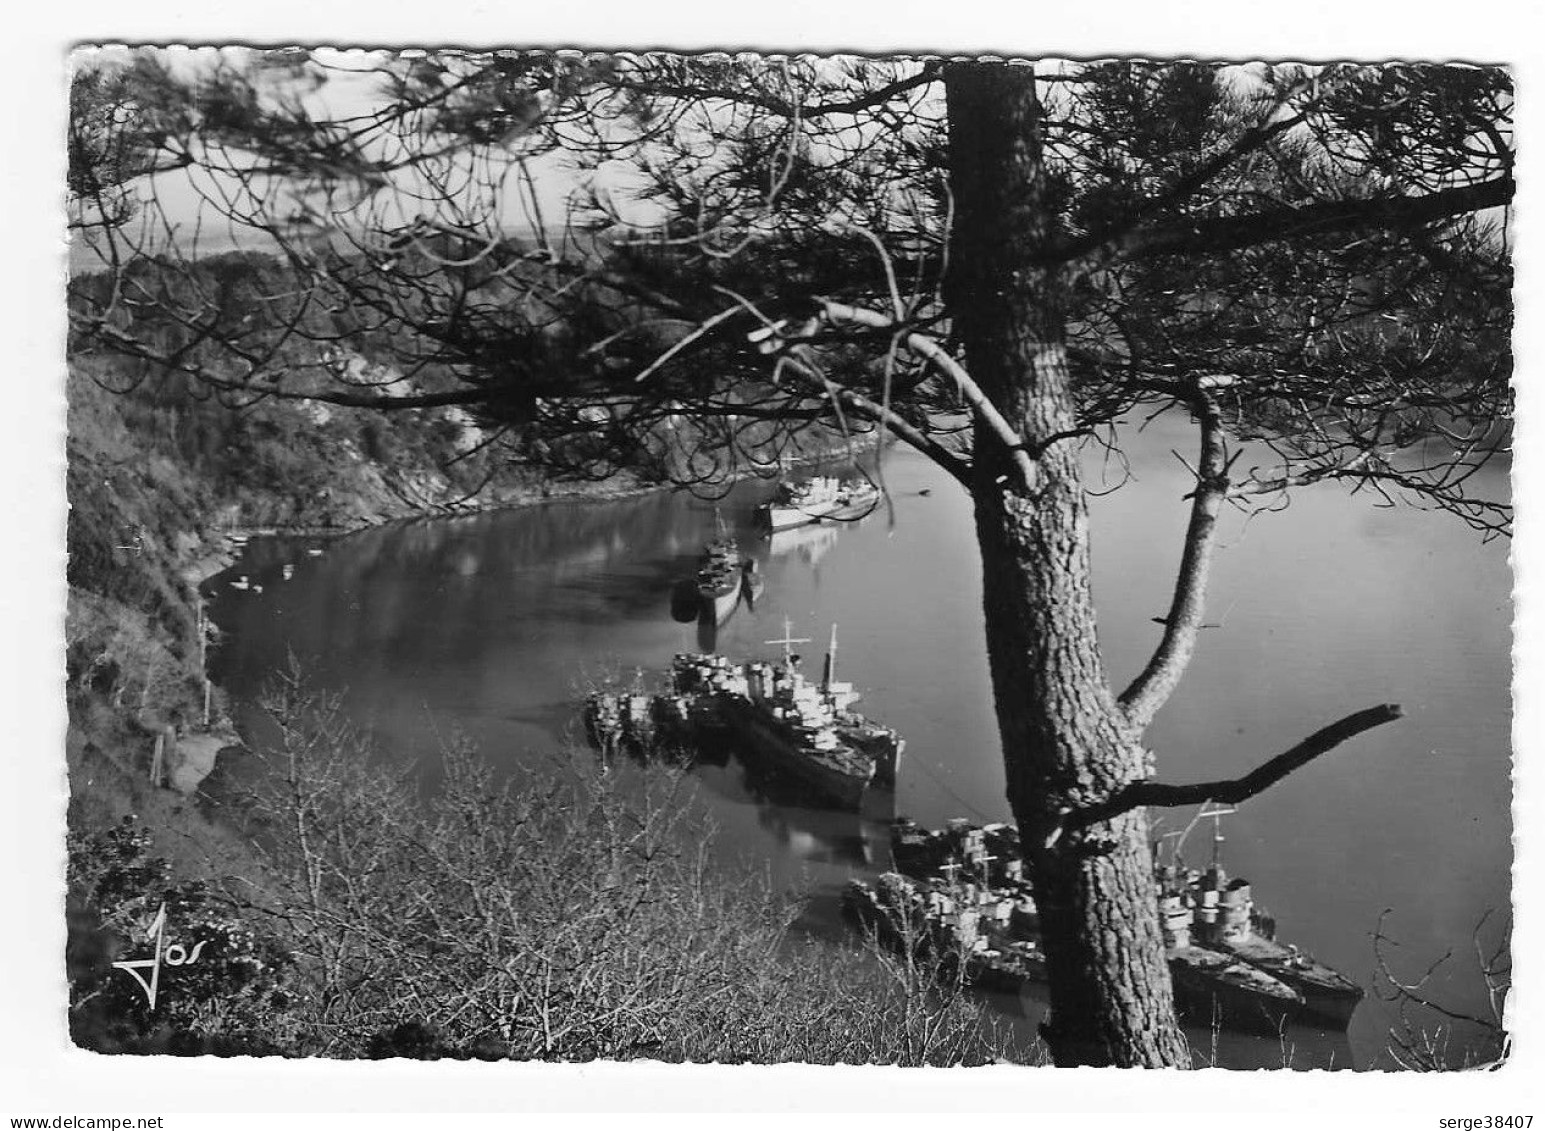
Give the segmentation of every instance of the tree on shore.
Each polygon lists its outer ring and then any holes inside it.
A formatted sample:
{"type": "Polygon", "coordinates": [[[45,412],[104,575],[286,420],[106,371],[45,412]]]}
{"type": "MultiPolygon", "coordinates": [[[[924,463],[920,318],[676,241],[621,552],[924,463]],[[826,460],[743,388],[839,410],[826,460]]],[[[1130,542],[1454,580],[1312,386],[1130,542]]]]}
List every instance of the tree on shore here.
{"type": "MultiPolygon", "coordinates": [[[[122,154],[100,139],[132,124],[136,168],[196,168],[205,205],[282,255],[291,285],[258,301],[264,318],[229,303],[240,283],[203,272],[146,187],[161,179],[72,171],[81,237],[106,271],[72,293],[73,348],[126,354],[237,403],[286,395],[391,410],[466,404],[516,456],[584,475],[642,463],[679,482],[706,486],[748,466],[767,471],[810,428],[901,439],[941,465],[972,498],[983,565],[986,634],[1008,789],[1040,910],[1052,984],[1046,1041],[1058,1064],[1187,1064],[1159,935],[1146,806],[1248,798],[1343,741],[1399,715],[1389,704],[1358,711],[1234,781],[1160,785],[1142,735],[1181,677],[1197,641],[1218,517],[1225,506],[1273,507],[1292,489],[1333,480],[1454,513],[1487,534],[1506,530],[1506,504],[1471,494],[1474,473],[1507,444],[1511,270],[1502,213],[1513,197],[1510,79],[1500,68],[1425,65],[1289,67],[1164,63],[1008,63],[504,53],[375,57],[369,109],[326,116],[317,109],[325,85],[361,81],[304,55],[274,53],[178,76],[140,55],[132,113],[97,117],[71,155],[122,154]],[[1117,441],[1119,420],[1169,410],[1186,413],[1198,429],[1195,487],[1172,604],[1148,665],[1125,689],[1109,682],[1097,648],[1081,449],[1117,441]],[[562,159],[591,176],[591,191],[560,226],[540,185],[562,159]],[[1268,446],[1274,466],[1241,468],[1244,437],[1268,446]],[[351,354],[392,366],[388,377],[362,378],[351,354]]],[[[87,90],[75,119],[102,100],[87,90]]]]}

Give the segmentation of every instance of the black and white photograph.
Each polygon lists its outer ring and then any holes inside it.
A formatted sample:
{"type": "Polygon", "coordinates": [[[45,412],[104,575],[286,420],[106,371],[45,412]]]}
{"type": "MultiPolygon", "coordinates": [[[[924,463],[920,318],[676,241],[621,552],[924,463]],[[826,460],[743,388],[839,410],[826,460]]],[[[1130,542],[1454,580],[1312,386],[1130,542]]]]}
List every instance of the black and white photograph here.
{"type": "MultiPolygon", "coordinates": [[[[58,726],[23,756],[50,764],[39,837],[53,892],[30,963],[48,970],[65,1072],[216,1071],[350,1064],[375,1074],[569,1072],[578,1093],[621,1071],[737,1077],[793,1065],[863,1109],[861,1065],[904,1088],[1070,1088],[1069,1068],[1171,1070],[1098,1079],[1295,1088],[1300,1107],[1364,1079],[1397,1096],[1404,1078],[1519,1081],[1515,927],[1515,575],[1515,246],[1517,60],[1507,56],[1238,52],[1025,50],[894,49],[525,39],[499,26],[463,46],[435,36],[378,43],[365,20],[354,39],[75,39],[57,62],[58,349],[53,368],[56,539],[39,572],[59,593],[46,666],[58,726]]],[[[1476,1088],[1464,1104],[1420,1103],[1407,1126],[1527,1127],[1537,1113],[1476,1088]]]]}

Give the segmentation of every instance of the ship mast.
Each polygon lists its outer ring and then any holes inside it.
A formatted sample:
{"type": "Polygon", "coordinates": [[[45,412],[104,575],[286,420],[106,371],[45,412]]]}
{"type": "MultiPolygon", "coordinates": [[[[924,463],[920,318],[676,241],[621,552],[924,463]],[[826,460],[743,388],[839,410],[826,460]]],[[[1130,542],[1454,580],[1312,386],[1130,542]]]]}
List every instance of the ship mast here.
{"type": "Polygon", "coordinates": [[[1233,807],[1229,808],[1221,808],[1210,811],[1206,815],[1212,818],[1214,825],[1212,863],[1215,867],[1219,863],[1221,854],[1221,847],[1226,839],[1221,832],[1221,817],[1237,812],[1233,807]]]}
{"type": "Polygon", "coordinates": [[[832,626],[830,640],[823,673],[822,690],[830,694],[835,677],[835,663],[837,651],[837,626],[835,621],[832,626]]]}
{"type": "Polygon", "coordinates": [[[1185,828],[1177,833],[1170,833],[1160,838],[1176,837],[1171,856],[1172,862],[1178,866],[1183,860],[1181,850],[1187,838],[1198,823],[1207,818],[1214,819],[1214,846],[1213,863],[1217,864],[1220,842],[1224,839],[1220,833],[1218,821],[1223,816],[1235,813],[1236,809],[1232,807],[1211,809],[1212,801],[1207,801],[1202,803],[1198,811],[1185,828]]]}
{"type": "Polygon", "coordinates": [[[785,633],[784,638],[764,641],[768,644],[781,644],[784,648],[784,654],[785,666],[791,668],[793,663],[792,644],[811,642],[809,638],[792,638],[792,623],[790,618],[785,618],[785,633]]]}

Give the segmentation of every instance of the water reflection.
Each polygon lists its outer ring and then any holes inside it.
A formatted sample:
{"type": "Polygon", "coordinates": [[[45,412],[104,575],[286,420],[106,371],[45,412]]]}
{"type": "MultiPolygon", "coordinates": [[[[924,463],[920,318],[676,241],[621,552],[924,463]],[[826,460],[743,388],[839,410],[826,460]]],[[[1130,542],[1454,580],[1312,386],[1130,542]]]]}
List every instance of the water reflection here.
{"type": "Polygon", "coordinates": [[[686,577],[679,580],[671,587],[670,606],[672,619],[680,623],[693,623],[699,619],[700,605],[695,579],[691,577],[686,577]]]}
{"type": "Polygon", "coordinates": [[[698,652],[708,654],[716,653],[718,646],[718,634],[719,622],[712,617],[700,616],[697,621],[696,646],[698,652]]]}
{"type": "Polygon", "coordinates": [[[807,566],[815,566],[835,546],[841,535],[844,524],[826,523],[783,529],[773,532],[767,541],[768,551],[773,556],[796,555],[807,566]]]}
{"type": "Polygon", "coordinates": [[[874,871],[884,871],[890,868],[889,818],[894,815],[894,794],[884,789],[871,790],[873,804],[857,812],[808,807],[798,789],[784,793],[762,781],[756,781],[743,764],[748,794],[757,801],[757,821],[789,856],[803,861],[849,865],[874,871]]]}

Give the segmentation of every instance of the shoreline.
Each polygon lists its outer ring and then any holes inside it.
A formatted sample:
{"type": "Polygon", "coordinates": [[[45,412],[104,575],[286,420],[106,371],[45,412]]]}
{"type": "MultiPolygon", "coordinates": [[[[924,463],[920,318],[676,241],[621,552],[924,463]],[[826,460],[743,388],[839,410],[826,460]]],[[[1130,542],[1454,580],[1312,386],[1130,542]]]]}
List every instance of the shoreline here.
{"type": "MultiPolygon", "coordinates": [[[[331,541],[399,525],[476,516],[553,505],[597,505],[641,498],[656,493],[685,489],[670,483],[639,483],[613,484],[609,480],[573,483],[575,489],[556,493],[540,491],[522,492],[480,503],[430,504],[418,511],[365,520],[346,526],[232,526],[212,532],[208,537],[225,539],[223,549],[214,555],[204,555],[179,572],[196,589],[230,568],[239,559],[247,541],[257,538],[312,538],[331,541]],[[217,568],[209,568],[210,562],[220,562],[217,568]]],[[[842,444],[832,449],[784,459],[783,467],[800,468],[845,455],[842,444]]],[[[777,474],[761,475],[753,469],[726,477],[726,484],[761,478],[771,482],[778,478],[777,474]]]]}
{"type": "MultiPolygon", "coordinates": [[[[504,497],[455,505],[433,504],[419,511],[371,520],[365,519],[349,526],[294,526],[228,527],[205,535],[210,540],[220,539],[218,551],[201,555],[178,572],[200,607],[210,595],[205,587],[238,564],[250,540],[276,538],[336,541],[390,527],[530,509],[551,505],[597,505],[634,500],[658,493],[685,489],[670,483],[611,482],[607,481],[576,481],[557,493],[540,488],[512,492],[504,497]]],[[[234,736],[236,740],[207,753],[206,763],[188,795],[196,793],[203,780],[218,772],[228,751],[249,752],[249,739],[228,708],[226,689],[204,673],[204,677],[220,695],[207,732],[234,736]]],[[[801,468],[845,455],[843,444],[833,448],[783,460],[783,468],[801,468]]],[[[775,474],[762,476],[752,469],[726,478],[725,483],[738,483],[748,479],[763,478],[770,482],[779,477],[775,474]]]]}
{"type": "Polygon", "coordinates": [[[595,492],[579,491],[558,495],[513,496],[482,503],[466,503],[458,505],[431,504],[418,511],[359,521],[353,524],[324,526],[302,525],[228,526],[209,533],[206,538],[223,540],[219,551],[201,555],[178,571],[183,579],[196,589],[232,567],[250,539],[305,538],[333,541],[397,525],[476,516],[507,510],[525,509],[555,503],[606,503],[639,497],[660,490],[670,490],[669,485],[639,485],[630,487],[617,487],[595,492]]]}

